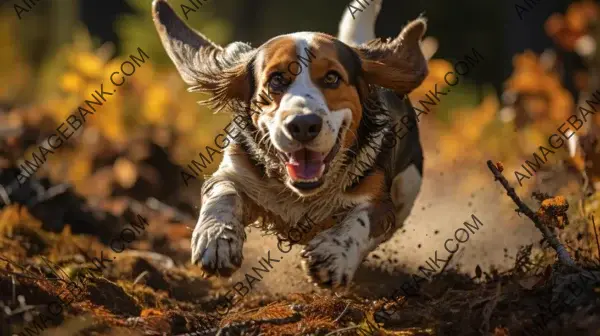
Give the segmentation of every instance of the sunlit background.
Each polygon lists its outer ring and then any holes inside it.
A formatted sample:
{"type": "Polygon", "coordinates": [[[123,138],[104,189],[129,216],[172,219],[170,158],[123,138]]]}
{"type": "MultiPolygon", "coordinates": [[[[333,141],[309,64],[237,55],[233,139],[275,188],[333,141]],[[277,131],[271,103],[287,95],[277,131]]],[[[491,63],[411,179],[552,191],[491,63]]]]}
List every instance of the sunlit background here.
{"type": "MultiPolygon", "coordinates": [[[[152,198],[176,210],[191,223],[197,216],[202,179],[192,180],[187,188],[179,172],[209,146],[231,119],[225,114],[216,114],[196,102],[207,97],[189,92],[163,49],[151,19],[150,0],[44,0],[18,17],[13,6],[21,1],[0,1],[0,170],[17,167],[48,136],[96,90],[132,55],[139,57],[138,47],[150,57],[126,81],[86,122],[66,144],[56,151],[35,175],[54,184],[70,183],[76,193],[93,203],[123,195],[143,203],[152,198]]],[[[420,129],[425,155],[424,187],[408,224],[438,232],[436,225],[453,229],[475,211],[486,224],[488,239],[478,235],[470,244],[480,244],[480,248],[494,246],[496,256],[487,260],[480,254],[467,257],[469,271],[477,265],[498,265],[507,254],[513,256],[517,245],[539,239],[534,229],[513,211],[514,205],[495,184],[484,162],[489,159],[503,164],[508,181],[517,186],[515,171],[548,143],[548,139],[600,85],[597,45],[600,35],[598,22],[600,6],[594,1],[545,0],[519,14],[512,1],[438,0],[407,1],[385,0],[376,27],[377,37],[395,37],[406,22],[423,14],[428,19],[427,44],[432,53],[429,78],[409,96],[416,103],[438,84],[438,90],[448,90],[443,76],[475,49],[483,57],[427,115],[421,116],[420,129]],[[497,238],[507,230],[515,236],[509,253],[502,246],[513,238],[497,238]],[[478,199],[473,195],[485,188],[486,197],[478,199]]],[[[206,0],[200,9],[187,13],[187,20],[179,7],[189,1],[169,1],[186,23],[220,45],[240,40],[256,46],[276,35],[300,31],[322,31],[336,36],[341,15],[348,9],[346,0],[325,1],[319,0],[206,0]]],[[[569,200],[571,220],[582,233],[593,234],[585,217],[599,207],[594,183],[600,181],[599,116],[576,133],[581,140],[574,156],[570,156],[565,145],[530,179],[517,188],[528,204],[536,204],[529,197],[534,190],[564,195],[569,200]]],[[[181,264],[189,262],[189,227],[166,226],[159,229],[168,238],[142,242],[138,248],[162,252],[181,264]]],[[[417,266],[441,244],[437,241],[421,244],[424,234],[408,225],[406,244],[414,244],[394,266],[417,266]]],[[[16,208],[5,207],[0,229],[16,225],[16,208]]],[[[218,155],[204,174],[208,175],[217,168],[222,156],[218,155]]],[[[285,282],[270,292],[299,289],[285,282]]],[[[247,247],[262,256],[262,241],[247,247]]],[[[72,224],[73,230],[88,233],[87,229],[72,224]]],[[[10,181],[0,174],[0,183],[7,186],[10,181]]]]}
{"type": "MultiPolygon", "coordinates": [[[[174,163],[184,166],[197,156],[228,122],[228,116],[215,114],[195,102],[204,98],[198,94],[189,94],[163,49],[152,24],[149,1],[108,1],[102,2],[61,0],[38,3],[19,19],[13,6],[19,2],[6,1],[0,9],[1,75],[0,100],[3,123],[11,127],[29,130],[25,141],[8,141],[11,146],[21,149],[31,146],[62,122],[85,99],[131,54],[137,55],[137,47],[142,48],[151,58],[128,79],[124,89],[110,98],[67,146],[58,151],[40,173],[72,182],[84,194],[106,194],[109,190],[101,190],[107,179],[117,181],[125,190],[133,187],[139,177],[150,180],[158,176],[150,168],[145,170],[137,163],[150,155],[134,145],[153,143],[174,163]],[[105,164],[113,164],[114,174],[98,173],[105,164]],[[98,150],[106,157],[102,165],[96,159],[98,150]],[[103,183],[87,183],[91,177],[103,183]]],[[[460,4],[434,0],[419,2],[385,2],[376,27],[377,35],[382,37],[395,36],[405,22],[423,13],[429,20],[428,36],[435,38],[437,51],[430,63],[430,77],[410,97],[419,100],[437,83],[444,86],[443,77],[455,62],[471,54],[474,47],[486,60],[474,67],[457,87],[423,122],[421,127],[431,129],[424,143],[434,137],[441,155],[433,166],[442,166],[456,159],[474,163],[493,153],[497,160],[508,160],[520,154],[530,154],[545,137],[545,123],[551,129],[569,115],[580,92],[586,89],[587,74],[577,72],[584,64],[574,51],[573,42],[562,45],[549,37],[575,39],[586,34],[590,14],[595,15],[596,7],[583,5],[571,6],[564,17],[549,19],[551,12],[566,11],[568,1],[547,1],[519,15],[512,4],[461,1],[460,4]],[[505,105],[513,104],[517,95],[527,95],[527,113],[534,115],[535,127],[512,109],[500,112],[505,105]],[[553,60],[543,62],[538,55],[547,48],[558,49],[553,60]],[[524,146],[509,146],[516,141],[524,146]]],[[[187,23],[219,44],[240,40],[258,45],[270,37],[284,33],[308,30],[328,32],[335,35],[342,12],[347,10],[345,1],[209,1],[199,9],[188,13],[187,23]]],[[[185,20],[180,4],[192,5],[185,1],[170,1],[185,20]]],[[[154,193],[154,197],[170,202],[173,195],[154,193]]],[[[209,173],[217,167],[218,160],[204,173],[209,173]]],[[[175,171],[173,183],[182,184],[175,171]]],[[[17,160],[20,152],[12,150],[17,160]]]]}

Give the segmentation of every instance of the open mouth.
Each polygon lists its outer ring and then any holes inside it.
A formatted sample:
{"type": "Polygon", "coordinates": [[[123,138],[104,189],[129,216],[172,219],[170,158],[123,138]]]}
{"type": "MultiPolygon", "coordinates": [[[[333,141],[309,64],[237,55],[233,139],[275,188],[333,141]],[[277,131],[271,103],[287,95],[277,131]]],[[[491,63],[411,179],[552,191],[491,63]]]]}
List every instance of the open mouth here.
{"type": "Polygon", "coordinates": [[[309,190],[317,188],[323,184],[323,177],[329,168],[329,164],[335,156],[339,150],[341,143],[339,135],[335,144],[328,154],[309,150],[305,148],[291,153],[284,153],[284,159],[287,173],[291,180],[294,187],[301,190],[309,190]]]}

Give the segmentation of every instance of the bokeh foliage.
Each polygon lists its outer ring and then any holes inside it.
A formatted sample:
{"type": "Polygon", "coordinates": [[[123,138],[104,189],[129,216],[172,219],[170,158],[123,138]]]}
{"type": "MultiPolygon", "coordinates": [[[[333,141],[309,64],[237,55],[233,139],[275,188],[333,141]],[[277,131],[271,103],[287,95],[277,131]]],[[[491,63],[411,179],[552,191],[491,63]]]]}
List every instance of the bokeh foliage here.
{"type": "MultiPolygon", "coordinates": [[[[98,151],[123,152],[142,137],[163,147],[173,161],[183,166],[196,158],[228,122],[228,115],[215,114],[195,102],[206,97],[186,92],[186,88],[163,49],[153,25],[150,13],[151,1],[127,0],[134,13],[120,16],[114,25],[121,42],[116,46],[93,38],[79,19],[77,1],[67,0],[63,2],[40,3],[19,21],[9,3],[0,9],[0,42],[3,48],[0,58],[0,79],[5,84],[0,89],[0,99],[12,108],[5,122],[35,125],[41,130],[38,140],[61,123],[85,99],[131,54],[141,47],[150,57],[125,84],[86,124],[69,146],[60,150],[49,162],[49,173],[57,179],[66,179],[85,189],[85,179],[95,173],[92,162],[98,151]],[[73,163],[66,168],[65,162],[73,163]]],[[[470,35],[461,35],[467,24],[460,22],[444,33],[439,27],[445,7],[432,0],[423,4],[431,23],[428,35],[437,37],[439,44],[439,51],[430,62],[430,77],[410,96],[416,102],[438,83],[444,88],[443,76],[452,69],[452,64],[476,48],[485,58],[430,114],[424,117],[421,125],[423,142],[438,142],[441,155],[430,158],[435,167],[458,161],[476,165],[492,153],[500,160],[518,159],[522,155],[530,155],[535,146],[525,146],[516,149],[508,144],[517,141],[527,144],[543,143],[545,127],[527,127],[516,132],[512,124],[502,122],[496,117],[502,107],[498,95],[490,85],[476,84],[473,79],[494,69],[497,56],[480,37],[498,34],[492,23],[497,22],[497,16],[490,16],[488,25],[470,35]],[[457,38],[446,36],[453,33],[459,34],[464,41],[458,46],[450,44],[457,38]],[[441,59],[450,53],[452,57],[441,59]]],[[[346,1],[339,1],[318,5],[314,1],[295,3],[212,1],[208,0],[198,11],[188,13],[187,23],[221,45],[237,39],[246,40],[256,45],[274,35],[299,30],[321,30],[334,34],[346,1]]],[[[550,111],[543,103],[538,102],[541,115],[549,114],[551,119],[539,118],[540,125],[558,120],[573,106],[572,99],[560,85],[560,78],[536,68],[537,56],[527,53],[514,59],[514,75],[507,83],[507,87],[521,91],[532,85],[538,90],[557,92],[549,95],[552,99],[550,111]]],[[[377,27],[387,35],[395,35],[405,21],[422,13],[410,5],[400,20],[389,20],[397,5],[387,1],[377,27]]],[[[130,157],[112,165],[120,176],[137,176],[130,157]]],[[[179,4],[190,4],[185,0],[169,1],[181,16],[179,4]]],[[[215,169],[221,158],[217,158],[210,168],[215,169]]],[[[482,5],[473,2],[474,9],[482,5]]],[[[511,12],[496,15],[515,15],[511,12]]],[[[468,7],[471,1],[460,5],[468,7]]]]}

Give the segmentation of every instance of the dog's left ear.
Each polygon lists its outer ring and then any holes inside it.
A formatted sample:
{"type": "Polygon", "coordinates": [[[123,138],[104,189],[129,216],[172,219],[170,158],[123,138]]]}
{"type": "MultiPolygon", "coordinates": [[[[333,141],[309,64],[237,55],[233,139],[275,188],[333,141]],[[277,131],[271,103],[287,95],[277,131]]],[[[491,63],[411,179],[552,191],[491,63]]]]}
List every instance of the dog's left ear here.
{"type": "Polygon", "coordinates": [[[232,43],[224,48],[217,45],[201,34],[189,28],[175,13],[166,0],[154,0],[152,8],[153,19],[163,45],[167,53],[175,65],[183,80],[192,87],[188,91],[198,91],[212,93],[213,97],[205,101],[217,109],[223,108],[230,100],[246,100],[249,90],[247,65],[254,49],[245,43],[238,42],[232,43]]]}
{"type": "Polygon", "coordinates": [[[362,45],[356,47],[357,52],[361,58],[363,71],[366,80],[369,84],[373,84],[390,89],[401,95],[404,95],[409,93],[420,85],[426,77],[428,73],[427,61],[421,50],[419,43],[426,30],[426,21],[422,17],[409,23],[395,39],[386,41],[374,40],[362,45]]]}

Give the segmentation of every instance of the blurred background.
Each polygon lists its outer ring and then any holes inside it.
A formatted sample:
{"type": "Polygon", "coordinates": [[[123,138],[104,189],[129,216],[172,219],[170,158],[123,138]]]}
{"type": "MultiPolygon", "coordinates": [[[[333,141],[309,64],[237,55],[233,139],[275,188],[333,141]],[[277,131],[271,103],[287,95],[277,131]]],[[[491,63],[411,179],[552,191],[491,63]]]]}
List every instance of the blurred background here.
{"type": "MultiPolygon", "coordinates": [[[[14,5],[29,8],[20,0],[0,1],[0,187],[0,212],[9,216],[0,218],[0,230],[19,222],[6,219],[20,211],[4,203],[24,204],[45,231],[83,233],[97,236],[106,243],[115,231],[113,219],[121,216],[128,204],[138,211],[142,205],[181,225],[164,225],[136,248],[165,254],[192,273],[196,271],[189,264],[189,237],[197,216],[202,179],[192,179],[186,187],[179,173],[190,161],[197,158],[229,122],[229,115],[215,114],[196,103],[207,97],[188,91],[162,47],[151,19],[151,0],[43,0],[17,15],[14,5]],[[138,56],[140,47],[149,57],[122,86],[56,153],[51,155],[26,188],[11,188],[19,163],[33,152],[93,91],[99,89],[130,55],[138,56]],[[59,194],[52,186],[67,186],[78,201],[58,201],[43,210],[28,200],[32,193],[46,201],[59,194]],[[117,217],[107,220],[90,219],[72,209],[83,201],[100,206],[117,217]]],[[[502,189],[496,185],[485,164],[488,159],[504,163],[506,177],[515,186],[514,172],[542,145],[547,146],[548,137],[600,86],[598,77],[599,6],[597,1],[543,0],[530,8],[524,1],[427,0],[417,1],[385,0],[375,28],[377,37],[395,37],[404,24],[422,14],[428,19],[427,35],[438,48],[430,61],[430,76],[410,96],[414,103],[435,87],[445,90],[444,75],[474,49],[484,57],[421,122],[419,127],[425,152],[425,177],[421,193],[405,230],[368,259],[368,272],[358,272],[357,287],[387,292],[386,283],[395,283],[394,270],[416,270],[473,212],[486,226],[456,258],[454,265],[472,273],[477,265],[486,268],[511,268],[519,246],[539,243],[540,235],[531,224],[518,215],[502,189]]],[[[197,11],[187,0],[168,1],[187,24],[220,45],[242,40],[256,46],[276,35],[300,31],[320,31],[335,35],[348,1],[205,0],[197,11]],[[194,8],[185,19],[180,3],[194,8]]],[[[561,233],[574,247],[593,232],[586,216],[598,208],[595,183],[600,180],[598,137],[599,120],[595,116],[577,134],[580,140],[571,156],[563,145],[531,179],[525,179],[517,191],[528,204],[536,204],[530,197],[532,190],[564,195],[570,203],[571,231],[561,233]]],[[[289,276],[269,279],[270,288],[259,284],[259,292],[271,294],[312,290],[298,271],[299,258],[291,256],[281,263],[289,276]]],[[[266,249],[275,248],[273,237],[263,238],[254,229],[244,249],[247,261],[264,255],[266,249]]],[[[212,289],[221,289],[242,278],[244,269],[253,265],[249,263],[230,280],[211,280],[212,289]]],[[[205,174],[213,172],[223,157],[218,154],[205,174]]],[[[191,285],[180,292],[178,299],[187,300],[191,285]]],[[[117,275],[132,281],[141,272],[117,275]]]]}
{"type": "MultiPolygon", "coordinates": [[[[93,152],[102,146],[105,164],[118,162],[122,174],[116,177],[125,189],[140,189],[138,178],[149,180],[156,176],[152,169],[133,169],[132,161],[148,159],[142,154],[117,160],[132,142],[142,143],[151,138],[152,150],[168,156],[170,162],[184,164],[195,158],[199,150],[209,143],[228,120],[227,116],[215,115],[194,103],[205,97],[187,93],[162,47],[151,21],[149,1],[88,1],[60,0],[37,3],[32,9],[17,1],[5,1],[0,8],[0,38],[2,49],[0,67],[0,109],[4,123],[27,131],[27,136],[11,143],[10,159],[40,139],[41,129],[50,130],[60,122],[126,58],[140,47],[150,56],[150,64],[144,65],[129,79],[124,91],[111,99],[72,141],[55,155],[44,169],[51,176],[58,174],[70,181],[82,192],[108,192],[87,190],[99,187],[84,182],[100,168],[93,152]],[[69,157],[72,165],[58,169],[63,157],[69,157]],[[25,7],[18,17],[14,5],[25,7]]],[[[504,121],[521,121],[511,110],[500,111],[504,105],[515,103],[518,90],[532,92],[536,111],[527,113],[549,113],[576,101],[587,79],[582,58],[569,46],[558,45],[557,36],[575,39],[586,34],[594,6],[579,5],[567,11],[570,1],[548,0],[522,12],[520,17],[513,3],[505,2],[486,3],[464,0],[457,3],[428,0],[419,2],[385,1],[376,26],[377,37],[394,37],[407,21],[423,14],[429,19],[428,35],[436,39],[439,47],[432,61],[430,80],[411,96],[418,100],[449,70],[451,65],[476,49],[485,57],[485,63],[469,72],[467,79],[462,81],[457,93],[445,98],[433,117],[426,121],[449,132],[459,131],[458,127],[474,127],[467,139],[457,138],[446,144],[445,156],[453,157],[459,141],[479,142],[484,126],[501,126],[493,121],[504,115],[504,121]],[[541,86],[529,88],[534,80],[549,85],[541,76],[553,76],[565,94],[546,93],[541,86]],[[479,124],[462,125],[454,115],[477,113],[479,124]],[[554,50],[546,59],[553,64],[542,64],[537,56],[547,49],[554,50]],[[549,23],[551,13],[567,13],[564,17],[549,23]],[[501,98],[509,86],[513,86],[507,97],[501,98]]],[[[345,0],[322,2],[314,0],[295,2],[257,0],[253,1],[205,1],[200,9],[187,13],[189,25],[221,44],[239,40],[250,42],[255,46],[276,35],[298,31],[321,31],[336,35],[340,18],[347,5],[345,0]]],[[[175,205],[173,188],[181,184],[174,179],[169,187],[158,187],[152,194],[162,200],[175,205]]],[[[504,155],[512,156],[513,148],[499,144],[489,144],[504,155]],[[499,147],[509,147],[510,153],[503,153],[499,147]]],[[[184,16],[179,4],[191,5],[185,1],[170,1],[179,14],[184,16]]],[[[503,142],[510,140],[502,133],[503,142]]]]}

